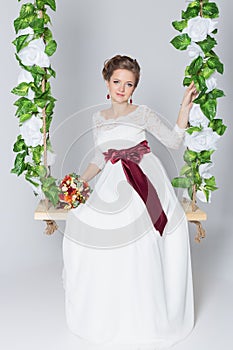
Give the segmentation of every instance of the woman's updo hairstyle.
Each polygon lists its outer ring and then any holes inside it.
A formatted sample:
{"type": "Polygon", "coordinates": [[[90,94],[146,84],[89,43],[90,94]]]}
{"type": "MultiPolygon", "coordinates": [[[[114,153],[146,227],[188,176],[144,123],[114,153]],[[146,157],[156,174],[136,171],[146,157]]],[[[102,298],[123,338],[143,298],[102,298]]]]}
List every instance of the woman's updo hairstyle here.
{"type": "Polygon", "coordinates": [[[131,57],[119,55],[117,55],[109,59],[104,62],[104,67],[102,71],[103,78],[108,81],[109,81],[114,71],[118,69],[126,69],[130,71],[134,74],[135,78],[135,89],[137,86],[139,81],[140,75],[140,67],[136,59],[132,59],[131,57]]]}

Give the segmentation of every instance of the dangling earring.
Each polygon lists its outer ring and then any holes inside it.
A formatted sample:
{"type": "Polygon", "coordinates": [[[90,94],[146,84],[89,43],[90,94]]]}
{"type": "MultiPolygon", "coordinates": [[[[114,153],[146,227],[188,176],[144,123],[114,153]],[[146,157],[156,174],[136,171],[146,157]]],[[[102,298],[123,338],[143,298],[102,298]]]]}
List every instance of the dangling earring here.
{"type": "Polygon", "coordinates": [[[110,99],[110,95],[108,93],[106,97],[108,98],[106,99],[110,99]]]}
{"type": "Polygon", "coordinates": [[[132,99],[132,95],[130,99],[130,104],[132,104],[133,100],[132,99]]]}

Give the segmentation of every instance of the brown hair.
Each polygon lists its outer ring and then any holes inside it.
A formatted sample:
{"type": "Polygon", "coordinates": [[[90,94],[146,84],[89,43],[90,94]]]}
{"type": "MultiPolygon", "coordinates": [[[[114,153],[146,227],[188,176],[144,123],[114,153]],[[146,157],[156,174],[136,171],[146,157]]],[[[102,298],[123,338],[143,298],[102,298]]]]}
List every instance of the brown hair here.
{"type": "Polygon", "coordinates": [[[137,86],[139,81],[140,75],[140,67],[136,59],[132,59],[131,57],[125,56],[117,55],[109,59],[104,62],[104,67],[102,71],[103,78],[108,81],[109,81],[114,71],[118,69],[126,69],[130,71],[134,74],[135,78],[135,89],[137,86]]]}

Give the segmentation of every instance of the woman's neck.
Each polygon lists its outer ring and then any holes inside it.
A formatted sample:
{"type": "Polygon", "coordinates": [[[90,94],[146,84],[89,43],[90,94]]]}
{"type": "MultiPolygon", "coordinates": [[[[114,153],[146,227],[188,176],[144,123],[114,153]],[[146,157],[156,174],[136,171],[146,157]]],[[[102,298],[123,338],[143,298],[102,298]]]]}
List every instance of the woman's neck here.
{"type": "Polygon", "coordinates": [[[122,116],[128,114],[129,111],[131,111],[131,105],[128,104],[128,102],[122,103],[116,103],[112,102],[112,104],[111,108],[113,116],[116,117],[122,116]]]}

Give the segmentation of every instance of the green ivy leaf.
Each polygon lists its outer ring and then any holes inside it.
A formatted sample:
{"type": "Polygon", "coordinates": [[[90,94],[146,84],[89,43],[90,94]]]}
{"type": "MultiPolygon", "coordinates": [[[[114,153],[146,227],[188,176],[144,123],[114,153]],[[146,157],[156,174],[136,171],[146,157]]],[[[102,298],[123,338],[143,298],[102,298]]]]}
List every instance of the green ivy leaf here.
{"type": "Polygon", "coordinates": [[[185,159],[183,160],[189,164],[193,162],[197,159],[197,153],[193,151],[189,150],[186,150],[184,153],[183,159],[185,159]]]}
{"type": "Polygon", "coordinates": [[[17,53],[23,48],[27,46],[28,46],[29,42],[28,40],[27,42],[27,40],[29,36],[29,34],[25,35],[22,35],[18,37],[12,42],[16,47],[16,51],[17,53]]]}
{"type": "Polygon", "coordinates": [[[54,206],[56,206],[59,200],[59,195],[58,197],[59,191],[59,189],[57,185],[56,184],[56,179],[50,176],[46,178],[41,178],[42,185],[42,189],[46,197],[51,201],[54,206]]]}
{"type": "Polygon", "coordinates": [[[214,120],[210,121],[209,126],[211,128],[219,135],[222,136],[225,132],[225,131],[227,128],[227,126],[223,124],[223,123],[222,119],[212,119],[214,120]]]}
{"type": "Polygon", "coordinates": [[[210,120],[211,120],[215,117],[216,113],[217,103],[216,99],[208,99],[204,104],[200,104],[200,107],[205,116],[210,120]]]}
{"type": "Polygon", "coordinates": [[[217,41],[213,38],[211,36],[207,35],[207,38],[205,40],[198,42],[198,44],[201,48],[202,50],[205,54],[211,51],[217,43],[217,41]]]}
{"type": "Polygon", "coordinates": [[[38,165],[40,164],[41,160],[41,158],[43,150],[43,146],[39,145],[37,146],[32,148],[32,158],[34,162],[38,165]]]}
{"type": "Polygon", "coordinates": [[[183,80],[183,86],[189,86],[191,84],[192,80],[192,78],[190,77],[185,77],[183,80]]]}
{"type": "Polygon", "coordinates": [[[50,40],[48,44],[47,44],[45,48],[45,52],[48,56],[52,56],[55,52],[57,48],[57,44],[55,40],[50,40]]]}
{"type": "Polygon", "coordinates": [[[218,189],[216,186],[216,181],[214,176],[211,177],[207,179],[204,179],[205,184],[205,188],[209,190],[214,191],[218,189]]]}
{"type": "Polygon", "coordinates": [[[189,74],[192,75],[197,75],[197,74],[200,70],[202,68],[203,62],[203,58],[200,56],[197,57],[197,58],[192,61],[189,67],[189,74]]]}
{"type": "Polygon", "coordinates": [[[203,11],[203,17],[210,18],[215,18],[219,17],[219,11],[217,6],[216,3],[212,2],[208,2],[203,4],[202,13],[203,11]]]}
{"type": "Polygon", "coordinates": [[[175,187],[183,188],[187,188],[190,187],[191,183],[190,179],[183,177],[176,177],[172,179],[172,185],[175,187]]]}
{"type": "Polygon", "coordinates": [[[193,1],[193,2],[189,4],[186,10],[187,11],[182,11],[182,19],[187,20],[188,20],[195,17],[199,15],[200,9],[200,5],[199,1],[193,1]]]}
{"type": "Polygon", "coordinates": [[[30,113],[30,114],[38,112],[37,107],[32,101],[28,99],[23,99],[25,100],[21,100],[21,102],[19,104],[18,108],[16,112],[16,116],[19,116],[23,114],[30,113]]]}
{"type": "Polygon", "coordinates": [[[223,91],[219,89],[213,89],[209,94],[211,98],[217,98],[224,97],[225,95],[223,91]]]}
{"type": "Polygon", "coordinates": [[[53,110],[55,106],[55,104],[52,100],[51,103],[50,101],[46,107],[46,114],[47,116],[51,116],[53,114],[53,110]]]}
{"type": "Polygon", "coordinates": [[[23,82],[21,83],[17,86],[18,87],[13,88],[11,92],[14,94],[21,96],[26,96],[28,93],[28,89],[29,91],[30,84],[23,82]]]}
{"type": "Polygon", "coordinates": [[[44,39],[46,43],[50,42],[52,40],[53,36],[51,31],[47,26],[44,30],[44,39]]]}
{"type": "Polygon", "coordinates": [[[42,35],[44,32],[44,19],[42,18],[37,18],[35,19],[30,23],[30,27],[33,29],[36,34],[42,35]]]}
{"type": "Polygon", "coordinates": [[[48,68],[47,69],[51,76],[54,76],[52,77],[56,78],[56,72],[50,67],[48,68]]]}
{"type": "Polygon", "coordinates": [[[181,168],[180,172],[180,176],[186,175],[192,171],[191,167],[189,166],[191,165],[186,164],[181,168]]]}
{"type": "Polygon", "coordinates": [[[192,126],[190,127],[185,131],[189,134],[192,134],[194,132],[199,132],[204,128],[200,126],[201,127],[196,126],[192,126]]]}
{"type": "Polygon", "coordinates": [[[24,122],[32,117],[32,113],[24,113],[26,114],[21,114],[19,118],[19,120],[20,124],[24,122]]]}
{"type": "Polygon", "coordinates": [[[44,3],[48,5],[49,7],[50,5],[50,8],[54,11],[56,11],[56,4],[55,0],[44,0],[44,3]]]}
{"type": "Polygon", "coordinates": [[[32,16],[30,15],[34,15],[35,11],[36,10],[34,5],[32,3],[28,3],[23,5],[22,6],[20,12],[20,17],[22,18],[26,18],[32,16]]]}
{"type": "Polygon", "coordinates": [[[14,26],[16,34],[18,34],[18,33],[20,29],[24,29],[28,27],[29,25],[27,21],[24,21],[20,18],[18,18],[14,20],[14,26]]]}
{"type": "Polygon", "coordinates": [[[51,25],[51,20],[50,16],[46,13],[44,15],[44,23],[47,25],[49,22],[51,25]]]}
{"type": "Polygon", "coordinates": [[[25,143],[24,140],[20,134],[17,138],[17,140],[14,144],[13,149],[14,152],[18,152],[27,151],[28,148],[25,143]]]}
{"type": "Polygon", "coordinates": [[[47,100],[42,99],[38,98],[36,98],[34,99],[35,103],[38,107],[43,109],[46,105],[47,104],[47,100]]]}
{"type": "Polygon", "coordinates": [[[202,150],[199,154],[198,152],[198,160],[199,160],[201,164],[207,163],[211,163],[211,155],[213,154],[214,150],[209,151],[205,150],[203,152],[202,150]]]}
{"type": "Polygon", "coordinates": [[[201,75],[194,75],[193,78],[193,80],[198,91],[206,92],[205,91],[207,90],[206,81],[205,83],[205,78],[201,75]]]}
{"type": "Polygon", "coordinates": [[[205,79],[208,79],[215,71],[215,69],[212,69],[210,68],[206,65],[202,70],[202,74],[205,79]]]}
{"type": "Polygon", "coordinates": [[[187,20],[183,20],[179,21],[176,21],[172,22],[173,27],[177,30],[181,32],[183,31],[183,29],[187,27],[188,20],[187,22],[187,20]]]}
{"type": "Polygon", "coordinates": [[[39,177],[41,178],[45,178],[47,174],[47,170],[45,166],[43,165],[39,165],[35,167],[36,172],[39,177]]]}
{"type": "Polygon", "coordinates": [[[22,174],[25,169],[26,169],[25,158],[27,154],[26,152],[21,152],[23,153],[19,153],[16,157],[14,164],[14,168],[12,170],[11,168],[11,173],[17,174],[18,176],[22,174]]]}
{"type": "Polygon", "coordinates": [[[175,37],[171,40],[171,44],[177,49],[182,50],[186,50],[188,46],[189,46],[191,42],[191,38],[185,33],[186,34],[182,34],[175,37]]]}
{"type": "Polygon", "coordinates": [[[52,120],[52,116],[48,116],[47,114],[46,119],[46,132],[49,132],[49,130],[52,120]]]}
{"type": "Polygon", "coordinates": [[[215,57],[210,57],[207,61],[208,66],[212,69],[216,69],[220,74],[223,74],[224,70],[224,65],[222,64],[217,56],[213,56],[215,57]]]}

